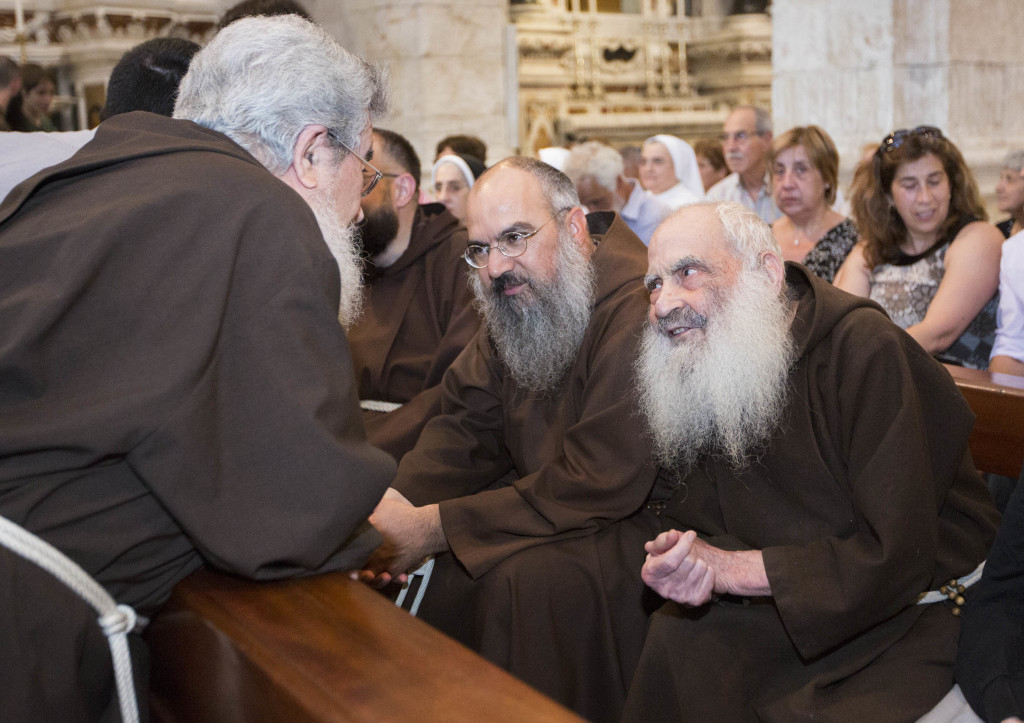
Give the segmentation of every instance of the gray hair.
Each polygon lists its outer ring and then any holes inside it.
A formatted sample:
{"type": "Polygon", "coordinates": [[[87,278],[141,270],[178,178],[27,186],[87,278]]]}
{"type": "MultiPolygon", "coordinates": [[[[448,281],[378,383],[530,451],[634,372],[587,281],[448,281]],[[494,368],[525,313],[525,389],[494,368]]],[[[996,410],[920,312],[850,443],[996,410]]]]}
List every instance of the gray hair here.
{"type": "Polygon", "coordinates": [[[616,191],[618,179],[624,174],[624,163],[621,154],[613,148],[603,143],[596,141],[589,141],[572,148],[563,171],[570,179],[574,185],[579,183],[586,177],[591,177],[602,187],[612,192],[616,191]]]}
{"type": "Polygon", "coordinates": [[[488,169],[477,179],[477,183],[485,176],[489,174],[497,168],[507,167],[523,171],[534,177],[541,186],[542,193],[549,203],[552,213],[580,206],[579,196],[572,182],[564,173],[544,162],[534,158],[523,156],[512,156],[501,161],[488,169]]]}
{"type": "Polygon", "coordinates": [[[1007,154],[1003,162],[1003,167],[1011,169],[1019,174],[1024,168],[1024,150],[1017,150],[1007,154]]]}
{"type": "Polygon", "coordinates": [[[324,125],[335,139],[355,149],[367,124],[387,111],[389,105],[387,72],[346,51],[320,27],[295,15],[244,18],[228,25],[194,58],[180,86],[173,116],[222,132],[249,151],[274,174],[282,174],[292,162],[294,146],[303,128],[315,124],[324,125]]]}
{"type": "Polygon", "coordinates": [[[763,135],[772,133],[772,121],[770,112],[763,107],[751,105],[739,105],[733,108],[733,112],[743,109],[752,111],[755,116],[755,129],[757,133],[763,135]]]}
{"type": "Polygon", "coordinates": [[[673,218],[699,208],[713,208],[723,228],[725,238],[729,243],[731,251],[735,257],[741,260],[745,268],[750,269],[760,268],[760,255],[768,252],[782,259],[781,249],[770,227],[757,214],[736,202],[701,201],[681,207],[668,218],[673,218]]]}

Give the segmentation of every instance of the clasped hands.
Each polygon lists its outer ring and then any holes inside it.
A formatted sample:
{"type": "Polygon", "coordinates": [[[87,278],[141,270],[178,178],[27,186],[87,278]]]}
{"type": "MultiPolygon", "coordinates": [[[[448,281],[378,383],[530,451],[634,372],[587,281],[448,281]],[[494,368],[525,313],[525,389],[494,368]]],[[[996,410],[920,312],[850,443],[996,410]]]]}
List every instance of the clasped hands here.
{"type": "Polygon", "coordinates": [[[363,570],[359,572],[359,579],[378,588],[384,587],[393,581],[404,583],[407,578],[406,573],[415,568],[428,556],[448,549],[441,523],[438,505],[415,506],[400,493],[389,487],[368,520],[383,537],[383,542],[370,557],[363,570]]]}
{"type": "Polygon", "coordinates": [[[699,539],[694,531],[669,530],[644,545],[648,554],[641,572],[643,581],[661,596],[687,606],[699,606],[709,602],[715,594],[731,594],[745,596],[762,596],[771,594],[761,552],[757,550],[732,552],[715,547],[699,539]]]}

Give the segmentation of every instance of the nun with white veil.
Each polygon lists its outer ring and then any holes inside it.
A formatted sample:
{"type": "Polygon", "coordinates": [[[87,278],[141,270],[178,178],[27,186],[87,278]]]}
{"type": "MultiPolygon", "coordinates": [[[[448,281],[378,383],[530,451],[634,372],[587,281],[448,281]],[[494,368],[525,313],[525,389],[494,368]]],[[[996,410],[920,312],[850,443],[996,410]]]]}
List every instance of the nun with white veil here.
{"type": "Polygon", "coordinates": [[[677,137],[660,133],[647,139],[643,143],[640,167],[640,180],[645,189],[657,199],[674,210],[681,207],[704,199],[704,189],[695,152],[689,144],[677,137]]]}

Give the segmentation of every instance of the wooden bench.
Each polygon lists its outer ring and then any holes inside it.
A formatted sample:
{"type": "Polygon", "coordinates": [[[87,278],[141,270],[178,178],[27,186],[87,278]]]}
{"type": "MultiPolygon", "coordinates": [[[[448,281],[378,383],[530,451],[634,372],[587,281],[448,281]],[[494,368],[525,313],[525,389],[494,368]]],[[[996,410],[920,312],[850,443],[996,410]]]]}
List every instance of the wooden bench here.
{"type": "Polygon", "coordinates": [[[170,601],[145,633],[151,652],[151,710],[155,722],[187,721],[256,723],[264,721],[455,721],[580,723],[576,715],[396,606],[380,594],[340,573],[272,583],[255,583],[201,570],[178,585],[170,601]]]}
{"type": "Polygon", "coordinates": [[[976,416],[975,424],[970,437],[970,449],[976,466],[980,470],[1017,478],[1024,464],[1024,377],[1020,377],[946,365],[948,370],[976,416]]]}

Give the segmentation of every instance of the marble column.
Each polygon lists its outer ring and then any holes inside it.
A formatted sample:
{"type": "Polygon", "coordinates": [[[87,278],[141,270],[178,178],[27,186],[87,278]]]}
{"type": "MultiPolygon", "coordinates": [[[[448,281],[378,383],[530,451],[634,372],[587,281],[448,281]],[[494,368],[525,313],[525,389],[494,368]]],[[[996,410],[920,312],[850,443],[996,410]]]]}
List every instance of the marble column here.
{"type": "Polygon", "coordinates": [[[1024,57],[1020,52],[1020,32],[1024,24],[1024,3],[1017,0],[773,0],[773,117],[776,131],[813,122],[822,126],[834,137],[842,155],[844,177],[850,173],[863,143],[880,141],[890,130],[926,124],[939,126],[958,146],[975,172],[984,195],[990,202],[1002,158],[1006,151],[1024,148],[1024,115],[1019,100],[1024,97],[1024,57]]]}
{"type": "Polygon", "coordinates": [[[347,48],[372,61],[388,65],[391,70],[393,107],[390,117],[378,124],[407,136],[419,153],[427,181],[437,141],[447,135],[461,133],[476,135],[487,143],[490,163],[513,152],[516,125],[508,110],[515,108],[515,64],[507,61],[509,37],[508,0],[348,0],[342,3],[329,0],[308,3],[315,17],[347,48]]]}

